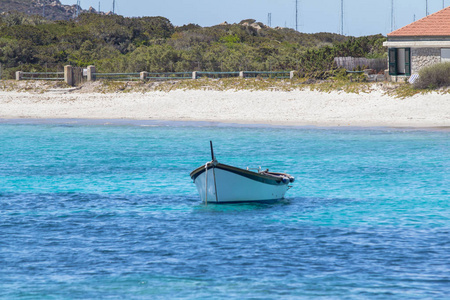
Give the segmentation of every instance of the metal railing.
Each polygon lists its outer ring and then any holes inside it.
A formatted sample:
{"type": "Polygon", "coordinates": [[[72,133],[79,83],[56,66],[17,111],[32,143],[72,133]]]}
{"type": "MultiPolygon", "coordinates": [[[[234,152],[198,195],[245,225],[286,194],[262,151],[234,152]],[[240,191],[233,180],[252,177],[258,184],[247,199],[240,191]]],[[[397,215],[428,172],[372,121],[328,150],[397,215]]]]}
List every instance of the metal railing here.
{"type": "Polygon", "coordinates": [[[21,72],[22,76],[21,79],[26,80],[54,80],[59,81],[57,80],[63,81],[64,79],[64,72],[21,72]]]}
{"type": "Polygon", "coordinates": [[[64,67],[66,74],[63,72],[28,72],[16,71],[16,80],[57,80],[61,81],[65,80],[70,85],[74,85],[74,78],[79,78],[76,82],[80,83],[86,80],[90,81],[99,79],[117,81],[136,81],[140,80],[144,81],[151,80],[179,80],[205,78],[217,79],[224,78],[262,78],[285,79],[293,78],[295,71],[241,71],[221,72],[205,71],[183,72],[149,72],[117,73],[97,73],[94,66],[90,66],[84,70],[80,67],[73,67],[69,65],[64,67]]]}
{"type": "Polygon", "coordinates": [[[146,75],[145,79],[148,80],[173,80],[188,79],[192,79],[192,72],[162,72],[160,73],[146,73],[146,75]]]}
{"type": "Polygon", "coordinates": [[[178,80],[200,78],[209,78],[213,79],[228,78],[236,78],[240,77],[247,78],[254,78],[258,77],[263,78],[286,79],[290,79],[290,71],[248,71],[220,72],[199,71],[195,72],[163,72],[145,73],[144,77],[142,77],[141,73],[95,73],[95,79],[118,80],[116,81],[125,80],[178,80]]]}
{"type": "Polygon", "coordinates": [[[229,78],[238,77],[240,76],[240,72],[212,72],[202,71],[198,71],[197,73],[197,77],[200,78],[204,77],[209,78],[213,78],[217,79],[222,78],[229,78]]]}
{"type": "Polygon", "coordinates": [[[114,80],[119,81],[125,81],[140,80],[140,73],[95,73],[95,78],[98,79],[114,80]]]}
{"type": "Polygon", "coordinates": [[[289,79],[290,77],[290,71],[245,71],[244,74],[244,78],[255,78],[259,77],[264,78],[285,79],[289,79]]]}

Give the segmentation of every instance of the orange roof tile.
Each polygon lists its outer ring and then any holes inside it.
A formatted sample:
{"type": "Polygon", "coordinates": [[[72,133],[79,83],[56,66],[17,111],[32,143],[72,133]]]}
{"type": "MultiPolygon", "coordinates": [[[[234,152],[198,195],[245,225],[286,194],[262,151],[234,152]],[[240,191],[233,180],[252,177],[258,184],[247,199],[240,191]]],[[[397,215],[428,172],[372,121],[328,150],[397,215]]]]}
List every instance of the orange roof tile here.
{"type": "Polygon", "coordinates": [[[435,13],[421,19],[412,23],[392,32],[387,35],[388,37],[419,36],[450,36],[450,6],[435,13]]]}

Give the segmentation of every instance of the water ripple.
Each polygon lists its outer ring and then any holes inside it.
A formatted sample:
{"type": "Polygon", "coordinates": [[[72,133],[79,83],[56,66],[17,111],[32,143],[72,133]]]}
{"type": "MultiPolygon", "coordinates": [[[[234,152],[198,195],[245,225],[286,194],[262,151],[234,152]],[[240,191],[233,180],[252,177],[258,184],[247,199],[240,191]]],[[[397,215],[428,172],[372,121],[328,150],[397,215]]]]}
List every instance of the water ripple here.
{"type": "Polygon", "coordinates": [[[86,126],[57,126],[41,125],[0,125],[0,272],[0,299],[75,298],[187,299],[216,298],[375,298],[440,299],[450,295],[450,222],[449,185],[450,156],[448,132],[352,131],[273,128],[86,126]],[[190,171],[209,158],[203,144],[211,136],[216,136],[220,158],[233,165],[258,165],[263,161],[272,169],[276,167],[295,175],[297,179],[287,199],[266,203],[207,205],[202,204],[188,175],[190,171]]]}

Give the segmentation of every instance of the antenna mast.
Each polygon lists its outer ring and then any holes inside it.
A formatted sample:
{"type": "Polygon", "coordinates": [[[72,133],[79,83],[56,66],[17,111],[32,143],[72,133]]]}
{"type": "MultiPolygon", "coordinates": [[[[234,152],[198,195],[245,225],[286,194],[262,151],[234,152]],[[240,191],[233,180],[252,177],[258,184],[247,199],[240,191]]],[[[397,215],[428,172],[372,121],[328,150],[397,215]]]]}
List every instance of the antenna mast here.
{"type": "Polygon", "coordinates": [[[77,18],[79,16],[80,6],[81,2],[80,4],[80,0],[77,0],[76,15],[77,18]]]}
{"type": "Polygon", "coordinates": [[[344,0],[341,0],[341,34],[344,35],[344,0]]]}
{"type": "Polygon", "coordinates": [[[271,26],[271,13],[268,13],[268,20],[267,24],[270,28],[271,26]]]}
{"type": "Polygon", "coordinates": [[[395,28],[394,21],[394,0],[391,0],[391,32],[394,31],[394,26],[395,28]]]}
{"type": "Polygon", "coordinates": [[[113,0],[113,14],[115,14],[115,0],[113,0]]]}
{"type": "Polygon", "coordinates": [[[429,14],[428,9],[428,0],[426,0],[426,16],[430,15],[429,14]]]}
{"type": "Polygon", "coordinates": [[[298,30],[298,0],[296,0],[296,13],[295,28],[297,32],[298,30]]]}

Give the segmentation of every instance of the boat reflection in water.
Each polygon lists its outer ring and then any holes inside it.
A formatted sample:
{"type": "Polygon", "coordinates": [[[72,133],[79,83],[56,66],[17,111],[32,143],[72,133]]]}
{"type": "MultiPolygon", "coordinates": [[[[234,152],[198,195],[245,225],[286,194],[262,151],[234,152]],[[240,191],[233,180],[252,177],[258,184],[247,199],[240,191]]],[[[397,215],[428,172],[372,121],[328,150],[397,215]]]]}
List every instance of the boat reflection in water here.
{"type": "Polygon", "coordinates": [[[228,203],[239,202],[262,201],[282,199],[287,191],[291,186],[289,184],[294,182],[294,177],[288,174],[282,173],[270,172],[267,170],[258,170],[256,173],[247,169],[242,169],[219,163],[216,159],[213,151],[212,142],[210,142],[212,160],[192,171],[190,175],[195,184],[203,202],[208,203],[228,203]]]}

